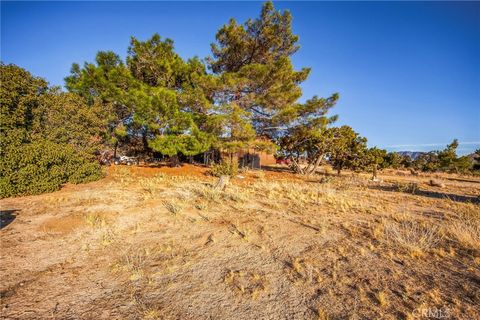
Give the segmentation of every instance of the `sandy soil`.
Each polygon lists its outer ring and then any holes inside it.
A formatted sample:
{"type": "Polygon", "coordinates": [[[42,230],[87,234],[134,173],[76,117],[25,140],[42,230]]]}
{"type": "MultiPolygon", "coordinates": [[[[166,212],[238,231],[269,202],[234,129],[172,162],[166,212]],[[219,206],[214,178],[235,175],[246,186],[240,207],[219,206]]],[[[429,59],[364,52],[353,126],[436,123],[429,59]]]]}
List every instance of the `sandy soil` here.
{"type": "Polygon", "coordinates": [[[5,319],[416,319],[441,316],[445,319],[478,319],[480,315],[480,179],[448,175],[411,177],[408,173],[386,172],[380,175],[382,182],[371,182],[366,175],[347,173],[340,177],[320,175],[306,178],[282,172],[282,168],[242,173],[224,192],[211,188],[217,178],[207,176],[206,168],[187,165],[179,168],[110,167],[106,179],[85,185],[70,185],[55,193],[0,200],[2,213],[0,277],[1,316],[5,319]],[[432,178],[445,184],[443,188],[428,185],[432,178]]]}

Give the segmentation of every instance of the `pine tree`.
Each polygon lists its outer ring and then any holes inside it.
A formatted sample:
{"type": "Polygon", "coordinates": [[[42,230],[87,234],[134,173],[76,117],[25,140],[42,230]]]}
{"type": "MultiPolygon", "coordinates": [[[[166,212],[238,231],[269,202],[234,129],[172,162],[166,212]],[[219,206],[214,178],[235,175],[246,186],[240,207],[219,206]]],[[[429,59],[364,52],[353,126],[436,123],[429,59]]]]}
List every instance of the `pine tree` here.
{"type": "Polygon", "coordinates": [[[133,86],[134,79],[131,76],[128,69],[116,53],[109,51],[101,51],[96,54],[96,63],[85,63],[82,69],[78,63],[72,64],[71,74],[65,78],[65,86],[71,92],[82,96],[89,105],[100,104],[103,110],[104,118],[107,122],[105,135],[108,136],[107,144],[113,147],[115,157],[120,143],[127,140],[127,131],[133,115],[133,107],[127,104],[127,98],[126,91],[133,86]]]}
{"type": "Polygon", "coordinates": [[[420,154],[412,163],[413,168],[417,170],[420,170],[426,172],[432,172],[436,171],[440,169],[440,164],[438,154],[438,152],[431,151],[433,152],[428,152],[420,154]]]}
{"type": "Polygon", "coordinates": [[[372,180],[376,180],[377,178],[377,173],[378,169],[381,169],[384,162],[387,154],[386,150],[377,148],[378,147],[374,147],[366,150],[363,156],[363,164],[362,169],[372,172],[372,180]]]}
{"type": "MultiPolygon", "coordinates": [[[[310,122],[310,127],[320,131],[325,129],[327,121],[325,115],[328,109],[334,105],[338,98],[338,94],[326,99],[314,97],[303,104],[297,102],[302,95],[300,84],[307,79],[311,69],[306,68],[296,71],[291,61],[291,56],[299,49],[298,36],[294,35],[291,29],[291,15],[289,11],[280,12],[274,9],[272,2],[266,2],[263,6],[259,17],[255,19],[250,19],[243,24],[238,24],[233,18],[217,32],[216,38],[217,42],[212,45],[212,56],[208,60],[210,69],[218,76],[215,99],[215,104],[224,107],[217,112],[224,117],[225,121],[235,121],[235,117],[229,113],[236,112],[237,107],[243,110],[245,130],[250,131],[250,125],[256,134],[252,135],[250,140],[244,140],[242,146],[246,144],[255,144],[254,139],[260,137],[277,141],[295,132],[301,135],[299,126],[300,122],[310,122]]],[[[299,150],[292,150],[293,145],[284,139],[282,143],[291,147],[283,151],[293,157],[295,152],[298,156],[299,150]]],[[[236,143],[237,138],[226,136],[224,141],[236,143]]],[[[295,170],[300,171],[297,165],[295,170]]]]}
{"type": "Polygon", "coordinates": [[[395,169],[399,169],[403,164],[404,159],[403,158],[399,153],[395,152],[390,152],[386,154],[385,159],[385,166],[388,167],[395,169]]]}
{"type": "Polygon", "coordinates": [[[455,166],[455,162],[457,161],[456,149],[457,149],[459,144],[457,139],[454,139],[444,150],[436,152],[438,156],[439,168],[442,170],[446,171],[450,171],[454,170],[455,166]]]}
{"type": "Polygon", "coordinates": [[[100,99],[104,105],[111,106],[110,129],[111,142],[115,149],[120,141],[140,140],[143,145],[143,152],[155,151],[176,159],[181,154],[188,156],[196,155],[209,149],[215,137],[209,131],[209,112],[213,105],[210,98],[203,92],[203,86],[208,87],[210,79],[206,72],[206,68],[197,57],[185,62],[174,50],[173,41],[169,39],[162,40],[158,34],[154,34],[149,40],[141,41],[132,37],[125,64],[113,52],[98,52],[95,64],[86,63],[82,70],[77,64],[72,67],[72,75],[66,78],[67,88],[82,95],[88,100],[100,99]]]}
{"type": "Polygon", "coordinates": [[[322,100],[322,107],[319,109],[315,108],[309,109],[309,101],[303,106],[307,106],[300,113],[293,117],[294,121],[290,124],[284,134],[278,140],[284,156],[292,161],[292,166],[295,172],[305,174],[310,174],[315,173],[318,167],[329,152],[334,141],[334,129],[327,129],[327,125],[332,123],[336,120],[337,116],[329,117],[326,116],[328,110],[336,103],[337,95],[330,99],[326,99],[320,100],[316,99],[315,104],[322,100]],[[303,169],[299,164],[299,159],[304,156],[307,158],[308,165],[303,169]]]}
{"type": "Polygon", "coordinates": [[[329,154],[329,161],[334,169],[336,169],[339,175],[343,169],[359,170],[364,168],[365,161],[366,145],[367,139],[361,136],[348,126],[344,126],[337,128],[332,128],[333,134],[333,142],[329,154]]]}

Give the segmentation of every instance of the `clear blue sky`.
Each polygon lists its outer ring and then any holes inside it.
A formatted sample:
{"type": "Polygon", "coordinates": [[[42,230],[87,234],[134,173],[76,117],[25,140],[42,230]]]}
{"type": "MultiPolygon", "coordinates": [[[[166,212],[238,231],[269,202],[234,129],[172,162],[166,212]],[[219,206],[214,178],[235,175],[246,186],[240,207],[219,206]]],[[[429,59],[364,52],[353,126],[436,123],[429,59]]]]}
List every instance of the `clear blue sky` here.
{"type": "MultiPolygon", "coordinates": [[[[301,50],[292,58],[296,67],[312,66],[311,76],[303,86],[305,98],[316,94],[325,96],[335,92],[340,92],[340,101],[333,112],[340,115],[339,124],[347,124],[369,139],[369,144],[393,150],[429,150],[442,148],[454,138],[460,139],[459,153],[464,154],[480,147],[480,3],[386,2],[352,3],[348,2],[274,2],[277,8],[290,10],[293,15],[293,31],[300,36],[301,50]]],[[[184,59],[196,55],[202,58],[210,54],[210,46],[218,29],[232,17],[242,22],[259,14],[261,2],[12,2],[1,2],[1,58],[3,62],[16,64],[56,85],[61,85],[73,62],[93,61],[97,50],[113,50],[125,58],[130,36],[146,39],[156,32],[175,41],[175,48],[184,59]]]]}

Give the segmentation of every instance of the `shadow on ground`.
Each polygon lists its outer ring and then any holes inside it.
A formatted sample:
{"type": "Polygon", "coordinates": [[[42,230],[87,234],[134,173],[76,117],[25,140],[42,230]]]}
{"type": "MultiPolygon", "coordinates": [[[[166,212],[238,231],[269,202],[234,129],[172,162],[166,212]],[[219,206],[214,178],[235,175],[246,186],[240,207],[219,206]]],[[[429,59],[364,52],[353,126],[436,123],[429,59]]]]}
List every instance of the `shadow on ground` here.
{"type": "Polygon", "coordinates": [[[284,167],[266,166],[261,166],[261,169],[266,171],[277,172],[283,173],[284,172],[292,173],[292,170],[288,167],[284,167]]]}
{"type": "MultiPolygon", "coordinates": [[[[286,166],[281,166],[283,167],[277,166],[270,166],[266,165],[268,166],[261,166],[261,169],[266,171],[282,173],[292,173],[293,175],[294,171],[290,167],[286,166]]],[[[312,176],[318,175],[327,176],[338,176],[338,174],[329,172],[326,172],[320,169],[318,169],[315,174],[312,174],[312,176]]]]}
{"type": "Polygon", "coordinates": [[[447,177],[445,177],[445,179],[453,181],[465,182],[474,183],[480,183],[480,181],[471,179],[463,178],[447,177]]]}
{"type": "Polygon", "coordinates": [[[458,202],[480,204],[480,197],[476,196],[463,195],[441,192],[416,189],[413,191],[399,189],[396,185],[376,185],[374,186],[369,186],[369,188],[383,191],[392,192],[396,192],[407,193],[431,198],[442,199],[449,199],[458,202]]]}
{"type": "Polygon", "coordinates": [[[21,210],[12,209],[14,210],[4,210],[0,211],[0,229],[2,229],[7,226],[14,221],[17,215],[17,212],[21,210]]]}

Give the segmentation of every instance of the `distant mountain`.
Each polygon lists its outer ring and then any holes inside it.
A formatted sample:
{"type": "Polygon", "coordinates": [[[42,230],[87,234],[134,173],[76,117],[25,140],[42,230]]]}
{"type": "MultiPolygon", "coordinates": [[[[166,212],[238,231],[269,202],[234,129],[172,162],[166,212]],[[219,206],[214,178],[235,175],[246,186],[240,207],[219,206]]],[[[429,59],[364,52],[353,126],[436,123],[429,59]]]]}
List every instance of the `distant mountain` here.
{"type": "MultiPolygon", "coordinates": [[[[418,152],[410,151],[398,151],[396,153],[402,156],[407,156],[411,158],[412,160],[416,160],[420,155],[428,153],[429,152],[422,152],[416,151],[418,152]]],[[[476,157],[476,154],[474,153],[470,153],[472,154],[465,155],[475,161],[476,157]]]]}
{"type": "Polygon", "coordinates": [[[396,153],[402,156],[407,156],[411,158],[413,160],[417,159],[420,155],[424,154],[427,152],[422,152],[404,151],[398,151],[396,153]]]}

